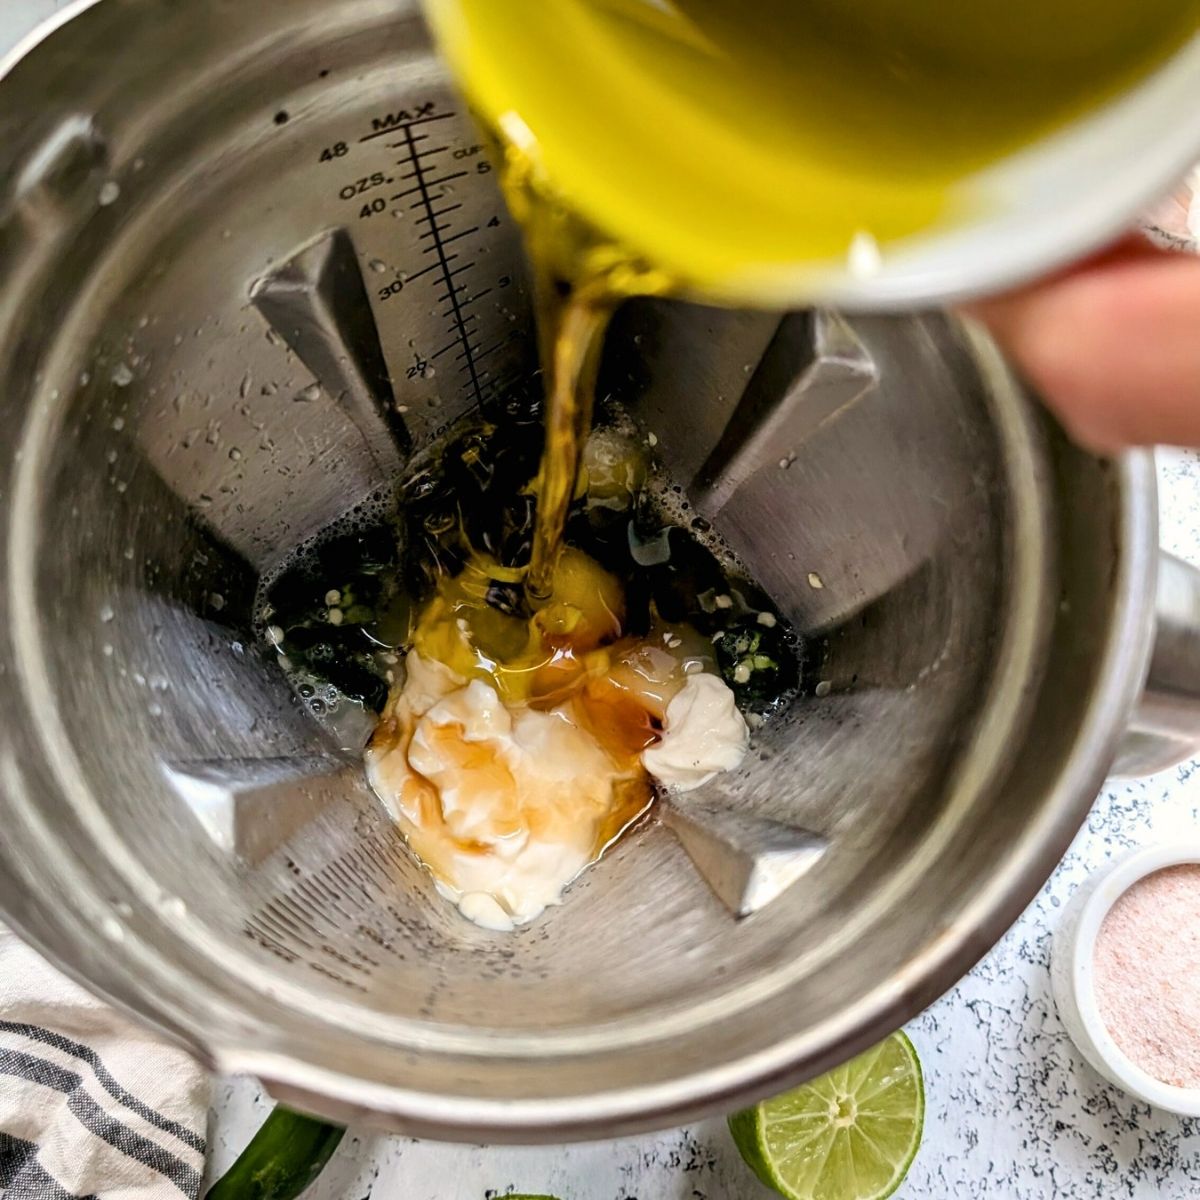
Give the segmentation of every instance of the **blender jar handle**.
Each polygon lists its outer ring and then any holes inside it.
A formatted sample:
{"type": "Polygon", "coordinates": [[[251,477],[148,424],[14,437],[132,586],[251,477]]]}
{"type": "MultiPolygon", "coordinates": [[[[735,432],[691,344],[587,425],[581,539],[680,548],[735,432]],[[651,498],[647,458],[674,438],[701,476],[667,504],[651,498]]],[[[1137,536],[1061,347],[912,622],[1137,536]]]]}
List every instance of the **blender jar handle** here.
{"type": "Polygon", "coordinates": [[[1119,747],[1112,773],[1119,776],[1141,776],[1164,770],[1200,752],[1200,570],[1164,551],[1160,555],[1156,600],[1156,635],[1148,676],[1129,727],[1119,747]]]}

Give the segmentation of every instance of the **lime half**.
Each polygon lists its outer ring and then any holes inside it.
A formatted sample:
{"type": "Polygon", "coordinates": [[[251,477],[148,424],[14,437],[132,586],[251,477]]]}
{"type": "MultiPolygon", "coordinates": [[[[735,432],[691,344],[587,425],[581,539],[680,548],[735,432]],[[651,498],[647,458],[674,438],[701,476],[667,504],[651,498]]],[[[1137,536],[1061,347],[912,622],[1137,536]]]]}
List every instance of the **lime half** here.
{"type": "Polygon", "coordinates": [[[740,1153],[763,1182],[791,1200],[882,1200],[892,1194],[905,1177],[921,1141],[925,1107],[923,1077],[915,1049],[905,1034],[898,1032],[870,1050],[805,1085],[731,1116],[729,1126],[740,1153]]]}

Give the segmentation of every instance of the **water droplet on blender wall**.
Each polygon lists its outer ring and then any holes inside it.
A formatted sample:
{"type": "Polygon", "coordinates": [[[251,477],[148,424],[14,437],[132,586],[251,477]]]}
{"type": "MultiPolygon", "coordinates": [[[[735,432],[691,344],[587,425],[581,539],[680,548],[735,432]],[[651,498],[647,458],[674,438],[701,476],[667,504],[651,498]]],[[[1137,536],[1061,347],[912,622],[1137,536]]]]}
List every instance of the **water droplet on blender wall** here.
{"type": "Polygon", "coordinates": [[[823,580],[817,572],[809,572],[807,576],[807,581],[810,587],[816,590],[822,590],[825,586],[823,580]]]}
{"type": "Polygon", "coordinates": [[[831,681],[824,680],[817,683],[814,689],[814,694],[820,698],[824,698],[830,694],[832,686],[831,681]]]}
{"type": "Polygon", "coordinates": [[[240,461],[243,456],[241,451],[236,447],[234,447],[229,450],[228,456],[231,461],[236,462],[240,461]]]}
{"type": "Polygon", "coordinates": [[[225,606],[225,598],[219,592],[212,592],[209,597],[209,601],[213,609],[220,612],[225,606]]]}
{"type": "Polygon", "coordinates": [[[313,402],[319,399],[321,394],[321,386],[317,383],[312,383],[300,391],[296,396],[296,400],[303,402],[313,402]]]}
{"type": "Polygon", "coordinates": [[[106,459],[109,464],[112,465],[116,463],[118,459],[118,452],[114,449],[109,449],[106,454],[106,459]]]}
{"type": "Polygon", "coordinates": [[[111,658],[114,654],[114,648],[110,643],[105,643],[102,647],[102,652],[105,657],[111,658]]]}
{"type": "Polygon", "coordinates": [[[156,702],[151,702],[147,707],[148,715],[153,718],[158,718],[162,716],[163,710],[161,706],[156,702]]]}
{"type": "Polygon", "coordinates": [[[81,387],[87,387],[91,380],[91,376],[89,372],[83,370],[79,377],[79,382],[81,387]]]}
{"type": "Polygon", "coordinates": [[[247,399],[252,383],[252,377],[248,371],[243,378],[239,390],[239,395],[242,400],[247,399]]]}
{"type": "Polygon", "coordinates": [[[111,428],[117,432],[121,432],[125,427],[125,419],[119,415],[112,421],[111,428]]]}
{"type": "Polygon", "coordinates": [[[263,384],[260,390],[260,394],[266,396],[272,395],[278,393],[278,384],[271,380],[270,382],[263,384]]]}
{"type": "Polygon", "coordinates": [[[133,372],[128,364],[121,362],[113,369],[111,376],[112,381],[117,387],[122,388],[126,387],[133,381],[134,377],[133,372]]]}
{"type": "Polygon", "coordinates": [[[275,346],[285,346],[284,339],[272,328],[268,328],[265,335],[268,342],[275,346]]]}
{"type": "Polygon", "coordinates": [[[120,195],[120,186],[116,181],[108,180],[102,186],[98,195],[98,202],[100,206],[105,207],[109,206],[116,202],[120,195]]]}
{"type": "Polygon", "coordinates": [[[387,264],[383,261],[377,258],[370,259],[369,265],[372,271],[379,273],[383,273],[387,271],[387,264]]]}
{"type": "Polygon", "coordinates": [[[105,916],[101,922],[101,930],[104,936],[114,942],[123,942],[125,935],[125,930],[123,926],[117,918],[113,916],[105,916]]]}
{"type": "Polygon", "coordinates": [[[99,611],[99,618],[101,622],[106,623],[113,621],[115,617],[115,613],[112,607],[106,604],[101,607],[99,611]]]}
{"type": "Polygon", "coordinates": [[[138,329],[143,329],[147,328],[150,322],[150,318],[146,315],[142,315],[137,322],[138,329]]]}

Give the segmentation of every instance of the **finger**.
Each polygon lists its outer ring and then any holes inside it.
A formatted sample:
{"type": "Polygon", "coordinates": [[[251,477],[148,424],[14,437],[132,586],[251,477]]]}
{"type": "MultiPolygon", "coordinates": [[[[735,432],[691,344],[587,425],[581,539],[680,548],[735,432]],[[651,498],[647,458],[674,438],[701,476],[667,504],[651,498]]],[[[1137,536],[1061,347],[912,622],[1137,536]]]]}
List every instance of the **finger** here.
{"type": "Polygon", "coordinates": [[[1123,243],[1073,271],[1012,294],[977,303],[968,311],[984,322],[1075,438],[1101,453],[1141,444],[1200,445],[1200,258],[1160,251],[1139,240],[1123,243]]]}

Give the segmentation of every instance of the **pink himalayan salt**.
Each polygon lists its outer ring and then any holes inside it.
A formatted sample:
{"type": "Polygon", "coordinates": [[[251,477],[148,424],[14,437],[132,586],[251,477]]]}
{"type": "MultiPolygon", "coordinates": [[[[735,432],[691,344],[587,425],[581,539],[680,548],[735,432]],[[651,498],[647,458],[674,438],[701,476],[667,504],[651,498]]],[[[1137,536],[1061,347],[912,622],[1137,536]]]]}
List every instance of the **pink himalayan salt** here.
{"type": "Polygon", "coordinates": [[[1117,900],[1103,922],[1095,944],[1094,985],[1100,1012],[1111,1036],[1127,1057],[1156,1079],[1178,1087],[1200,1088],[1200,863],[1161,869],[1134,884],[1117,900]]]}

